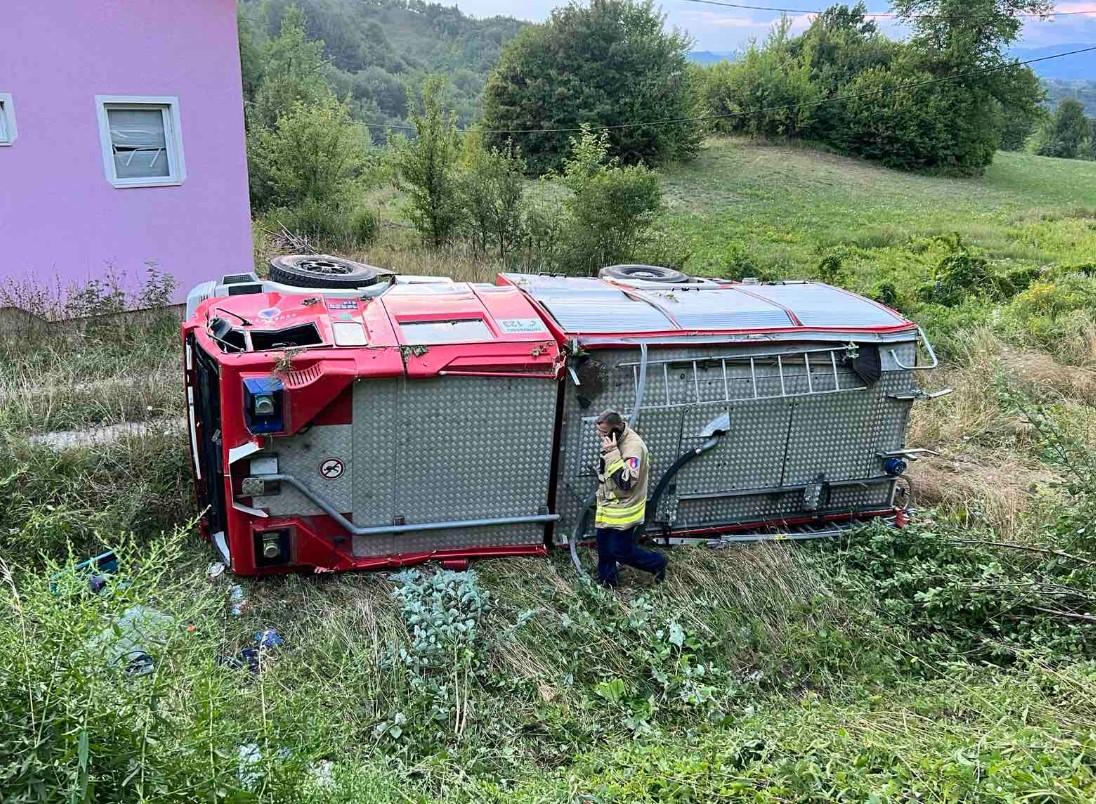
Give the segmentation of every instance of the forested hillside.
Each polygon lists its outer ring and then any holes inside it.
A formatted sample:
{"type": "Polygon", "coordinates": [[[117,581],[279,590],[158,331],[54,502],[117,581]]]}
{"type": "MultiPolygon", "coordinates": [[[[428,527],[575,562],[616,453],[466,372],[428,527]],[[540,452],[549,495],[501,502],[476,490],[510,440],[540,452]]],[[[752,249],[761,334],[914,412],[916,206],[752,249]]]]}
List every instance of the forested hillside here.
{"type": "Polygon", "coordinates": [[[341,97],[350,96],[353,115],[370,125],[375,140],[383,139],[385,126],[407,124],[409,102],[427,74],[441,72],[448,77],[445,100],[463,125],[479,115],[481,93],[488,73],[497,60],[502,48],[526,24],[508,16],[480,20],[469,18],[455,8],[416,0],[239,0],[245,68],[245,89],[252,89],[262,44],[278,34],[287,9],[297,5],[304,13],[309,39],[322,41],[330,72],[329,79],[341,97]]]}
{"type": "Polygon", "coordinates": [[[1056,108],[1061,101],[1072,98],[1080,102],[1090,115],[1096,115],[1096,74],[1092,80],[1079,80],[1071,81],[1050,79],[1043,82],[1047,92],[1047,103],[1052,108],[1056,108]]]}

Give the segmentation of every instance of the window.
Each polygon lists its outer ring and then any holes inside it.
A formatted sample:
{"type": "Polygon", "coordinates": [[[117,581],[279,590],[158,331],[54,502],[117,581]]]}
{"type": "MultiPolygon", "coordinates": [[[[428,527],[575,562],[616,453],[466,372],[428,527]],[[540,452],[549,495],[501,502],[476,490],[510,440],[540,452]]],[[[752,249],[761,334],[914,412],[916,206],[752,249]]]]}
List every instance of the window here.
{"type": "Polygon", "coordinates": [[[183,153],[178,98],[151,97],[96,96],[105,173],[109,181],[117,188],[180,185],[186,177],[183,153]]]}
{"type": "Polygon", "coordinates": [[[0,92],[0,146],[5,146],[10,145],[15,141],[17,133],[16,127],[14,105],[13,99],[11,93],[6,93],[0,92]]]}

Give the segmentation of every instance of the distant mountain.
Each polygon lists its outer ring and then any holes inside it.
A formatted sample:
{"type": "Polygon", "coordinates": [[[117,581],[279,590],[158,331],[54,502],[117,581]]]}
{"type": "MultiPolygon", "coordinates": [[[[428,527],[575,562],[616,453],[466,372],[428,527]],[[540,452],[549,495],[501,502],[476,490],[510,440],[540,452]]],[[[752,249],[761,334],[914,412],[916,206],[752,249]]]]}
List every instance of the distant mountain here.
{"type": "MultiPolygon", "coordinates": [[[[1040,78],[1066,81],[1096,81],[1096,51],[1038,62],[1030,66],[1040,78]]],[[[1017,47],[1010,50],[1010,55],[1022,61],[1044,58],[1066,52],[1092,46],[1092,42],[1067,44],[1039,47],[1017,47]]],[[[741,51],[693,51],[688,55],[691,62],[702,65],[708,65],[722,61],[733,61],[741,57],[741,51]]]]}
{"type": "Polygon", "coordinates": [[[1084,81],[1080,80],[1068,81],[1053,79],[1044,79],[1043,83],[1047,90],[1047,105],[1054,110],[1063,99],[1071,98],[1081,102],[1089,116],[1096,116],[1096,81],[1084,81]]]}
{"type": "MultiPolygon", "coordinates": [[[[1068,81],[1096,81],[1096,50],[1086,53],[1040,62],[1030,65],[1034,72],[1043,79],[1052,79],[1068,81]]],[[[1018,47],[1010,49],[1010,55],[1022,61],[1028,61],[1093,46],[1092,43],[1074,43],[1040,47],[1018,47]]]]}
{"type": "Polygon", "coordinates": [[[705,66],[722,61],[733,61],[740,57],[741,51],[728,51],[724,52],[708,51],[693,51],[688,54],[688,58],[691,62],[705,66]]]}

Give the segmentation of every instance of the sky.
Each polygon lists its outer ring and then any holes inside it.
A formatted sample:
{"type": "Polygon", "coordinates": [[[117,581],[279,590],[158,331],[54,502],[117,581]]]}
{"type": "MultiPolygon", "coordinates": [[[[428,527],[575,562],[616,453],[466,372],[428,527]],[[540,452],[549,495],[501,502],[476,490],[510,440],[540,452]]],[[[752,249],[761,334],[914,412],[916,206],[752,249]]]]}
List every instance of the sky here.
{"type": "MultiPolygon", "coordinates": [[[[763,39],[780,13],[720,7],[681,0],[655,0],[667,16],[667,24],[684,30],[693,36],[696,50],[723,52],[741,49],[752,38],[763,39]]],[[[1087,15],[1055,18],[1050,21],[1028,20],[1018,46],[1027,47],[1053,46],[1057,44],[1096,43],[1096,2],[1080,2],[1074,0],[1056,3],[1055,11],[1093,12],[1087,15]]],[[[477,17],[504,15],[538,22],[546,18],[554,7],[564,4],[565,0],[526,0],[522,2],[507,2],[503,0],[436,0],[446,5],[455,5],[466,14],[477,17]]],[[[837,0],[741,0],[752,5],[815,9],[825,8],[837,0]]],[[[880,18],[880,27],[891,36],[902,36],[902,31],[891,19],[880,18]]],[[[810,14],[789,15],[793,22],[793,32],[799,32],[809,24],[810,14]]],[[[890,10],[884,0],[870,0],[866,3],[870,9],[890,10]]]]}

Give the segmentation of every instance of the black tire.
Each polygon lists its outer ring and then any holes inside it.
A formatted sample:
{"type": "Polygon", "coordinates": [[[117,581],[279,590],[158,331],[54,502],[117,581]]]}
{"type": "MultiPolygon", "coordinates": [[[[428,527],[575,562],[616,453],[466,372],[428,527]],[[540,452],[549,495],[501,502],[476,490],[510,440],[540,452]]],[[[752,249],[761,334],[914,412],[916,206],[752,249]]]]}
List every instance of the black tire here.
{"type": "Polygon", "coordinates": [[[370,286],[393,276],[390,271],[365,264],[327,255],[291,255],[274,257],[270,262],[270,277],[272,281],[296,287],[339,289],[352,289],[370,286]]]}
{"type": "Polygon", "coordinates": [[[601,269],[597,275],[601,278],[628,280],[638,280],[674,284],[688,283],[691,279],[685,274],[677,270],[661,266],[634,264],[611,265],[601,269]]]}

